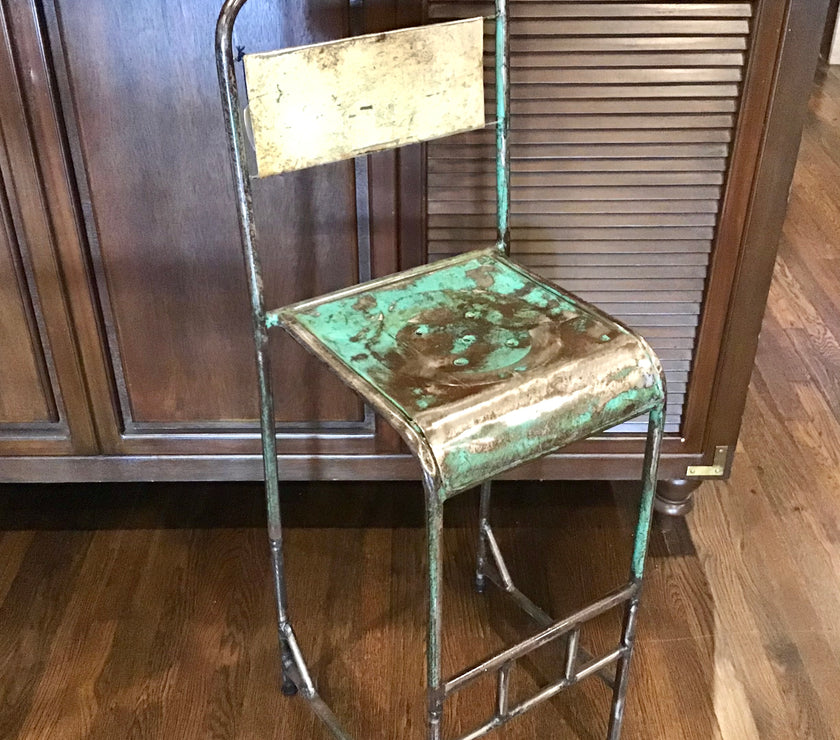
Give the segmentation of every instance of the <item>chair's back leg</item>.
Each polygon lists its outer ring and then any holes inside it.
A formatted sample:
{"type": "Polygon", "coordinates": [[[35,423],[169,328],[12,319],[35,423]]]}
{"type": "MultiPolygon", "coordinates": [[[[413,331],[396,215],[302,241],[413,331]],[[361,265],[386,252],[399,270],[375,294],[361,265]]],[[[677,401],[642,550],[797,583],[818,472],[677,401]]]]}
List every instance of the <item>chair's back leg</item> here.
{"type": "MultiPolygon", "coordinates": [[[[268,339],[266,326],[260,262],[255,246],[256,238],[250,181],[244,137],[240,116],[240,106],[232,46],[233,28],[237,15],[247,0],[227,0],[221,9],[216,28],[216,61],[229,144],[233,177],[237,198],[238,219],[248,282],[256,355],[260,408],[260,419],[268,526],[274,585],[277,605],[279,636],[283,665],[289,665],[292,658],[284,632],[288,623],[279,501],[274,410],[269,357],[267,353],[268,339]]],[[[283,691],[287,694],[295,693],[295,685],[283,670],[283,691]]]]}
{"type": "MultiPolygon", "coordinates": [[[[635,535],[632,564],[630,577],[641,586],[650,533],[653,506],[657,477],[660,447],[663,434],[665,409],[664,403],[650,411],[646,449],[643,466],[642,493],[638,523],[635,535]]],[[[625,613],[620,645],[623,653],[617,664],[608,732],[608,740],[619,740],[624,712],[629,678],[630,665],[635,641],[637,619],[641,589],[637,589],[628,602],[625,613]]]]}
{"type": "Polygon", "coordinates": [[[487,549],[488,545],[487,541],[486,528],[489,524],[491,497],[492,481],[485,481],[481,486],[480,496],[479,517],[479,530],[477,552],[477,563],[475,583],[475,587],[478,593],[484,593],[486,586],[486,579],[487,549]]]}
{"type": "Polygon", "coordinates": [[[509,144],[510,110],[509,48],[508,0],[495,0],[496,21],[495,28],[495,83],[496,105],[496,180],[497,202],[497,246],[507,255],[510,251],[510,153],[509,144]]]}

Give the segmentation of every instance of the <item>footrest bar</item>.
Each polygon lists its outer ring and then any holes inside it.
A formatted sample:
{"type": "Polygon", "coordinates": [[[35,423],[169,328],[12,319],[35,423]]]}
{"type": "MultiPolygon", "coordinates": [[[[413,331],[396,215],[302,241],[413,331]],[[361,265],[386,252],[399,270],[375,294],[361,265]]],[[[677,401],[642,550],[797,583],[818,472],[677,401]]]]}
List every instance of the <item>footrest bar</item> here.
{"type": "MultiPolygon", "coordinates": [[[[615,683],[615,677],[614,672],[610,673],[602,668],[597,672],[597,676],[610,690],[614,689],[615,683]]],[[[595,660],[594,656],[582,647],[578,646],[578,663],[584,667],[595,660]]]]}
{"type": "MultiPolygon", "coordinates": [[[[506,588],[493,572],[485,570],[484,575],[505,594],[515,601],[519,607],[541,627],[547,627],[554,624],[554,620],[516,587],[506,588]]],[[[577,646],[579,662],[587,663],[594,658],[584,647],[577,646]]],[[[614,686],[614,676],[604,672],[599,672],[598,676],[611,690],[614,686]]]]}
{"type": "MultiPolygon", "coordinates": [[[[521,609],[541,627],[545,628],[554,624],[555,620],[515,586],[507,568],[502,554],[490,525],[485,523],[482,528],[488,543],[492,561],[485,564],[482,575],[488,579],[504,593],[514,600],[521,609]]],[[[598,676],[606,686],[612,689],[615,683],[613,675],[603,671],[599,671],[598,676]]],[[[582,647],[577,646],[579,662],[586,664],[594,659],[592,655],[582,647]]]]}
{"type": "Polygon", "coordinates": [[[571,679],[563,678],[544,688],[535,695],[517,705],[509,712],[508,717],[512,718],[520,715],[537,705],[554,696],[561,691],[599,671],[606,666],[620,658],[624,651],[622,647],[585,666],[571,679]]]}
{"type": "Polygon", "coordinates": [[[625,653],[625,648],[619,647],[610,653],[596,660],[589,662],[570,678],[566,676],[545,687],[532,697],[518,704],[507,712],[498,711],[492,719],[474,730],[462,736],[457,740],[475,740],[498,728],[559,693],[586,678],[601,671],[608,665],[619,659],[625,653]]]}
{"type": "Polygon", "coordinates": [[[631,582],[615,590],[605,597],[558,621],[540,632],[478,664],[445,682],[443,686],[444,697],[471,683],[486,673],[497,670],[506,663],[510,663],[544,645],[580,624],[591,619],[631,598],[638,591],[638,583],[631,582]]]}
{"type": "Polygon", "coordinates": [[[594,674],[599,674],[608,665],[616,661],[623,655],[626,650],[624,647],[619,647],[607,655],[595,660],[593,660],[586,664],[575,674],[574,681],[578,682],[594,674]]]}

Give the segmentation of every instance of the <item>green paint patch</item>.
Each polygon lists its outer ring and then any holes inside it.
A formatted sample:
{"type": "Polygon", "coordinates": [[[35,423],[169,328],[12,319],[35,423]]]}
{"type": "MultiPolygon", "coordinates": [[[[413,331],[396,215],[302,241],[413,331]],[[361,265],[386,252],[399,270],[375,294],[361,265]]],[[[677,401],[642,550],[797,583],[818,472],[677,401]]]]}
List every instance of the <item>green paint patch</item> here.
{"type": "Polygon", "coordinates": [[[462,489],[609,425],[613,425],[650,407],[663,393],[656,379],[649,388],[636,359],[647,355],[619,354],[625,364],[604,365],[602,359],[611,355],[613,340],[626,342],[626,330],[551,286],[519,271],[501,256],[487,250],[451,259],[437,268],[369,283],[357,289],[281,310],[283,322],[307,343],[311,334],[319,339],[315,351],[323,354],[324,348],[377,392],[370,397],[382,399],[428,434],[425,424],[451,408],[469,409],[463,401],[473,396],[485,403],[483,420],[463,418],[464,427],[448,442],[434,451],[446,491],[462,489]],[[487,403],[499,387],[500,417],[486,416],[487,403]],[[595,373],[607,381],[613,397],[602,385],[590,387],[587,378],[595,373]]]}

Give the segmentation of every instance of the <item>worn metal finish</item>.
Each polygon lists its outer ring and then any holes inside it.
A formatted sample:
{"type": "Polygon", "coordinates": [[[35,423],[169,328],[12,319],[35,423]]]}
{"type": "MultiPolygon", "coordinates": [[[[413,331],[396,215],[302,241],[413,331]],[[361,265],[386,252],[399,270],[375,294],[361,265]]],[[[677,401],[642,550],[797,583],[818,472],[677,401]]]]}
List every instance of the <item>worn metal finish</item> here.
{"type": "Polygon", "coordinates": [[[508,15],[507,0],[496,0],[495,49],[496,117],[496,182],[497,204],[497,247],[506,255],[510,253],[510,154],[509,141],[510,119],[510,64],[508,15]]]}
{"type": "Polygon", "coordinates": [[[290,306],[268,314],[268,324],[281,323],[298,340],[327,363],[397,427],[430,474],[439,478],[442,495],[448,496],[485,481],[504,470],[640,414],[662,401],[664,392],[658,360],[645,341],[606,314],[518,266],[495,249],[466,254],[290,306]]]}
{"type": "MultiPolygon", "coordinates": [[[[428,558],[428,638],[427,642],[428,740],[441,740],[445,697],[488,673],[497,672],[495,716],[461,740],[478,738],[590,675],[600,675],[614,690],[608,738],[618,740],[628,682],[662,432],[665,389],[661,366],[644,340],[602,312],[508,260],[510,195],[508,26],[506,0],[496,0],[497,166],[497,241],[493,247],[265,313],[247,161],[232,49],[232,25],[245,0],[226,0],[216,28],[216,56],[235,185],[241,238],[250,294],[257,365],[268,523],[284,693],[300,692],[336,739],[350,738],[317,692],[288,615],[282,546],[273,404],[267,348],[269,328],[281,325],[328,364],[398,430],[421,461],[426,499],[428,558]],[[490,524],[491,477],[504,470],[647,411],[650,415],[640,510],[629,582],[601,599],[557,622],[515,587],[490,524]],[[536,634],[444,682],[441,671],[441,604],[443,507],[447,497],[482,482],[476,586],[482,591],[487,578],[504,590],[542,629],[536,634]],[[558,680],[511,706],[509,675],[516,661],[546,643],[566,636],[566,653],[558,680]],[[626,610],[620,645],[603,656],[591,657],[579,643],[580,626],[588,620],[626,602],[626,610]],[[614,681],[605,669],[617,661],[614,681]]],[[[350,0],[357,12],[360,0],[350,0]]]]}
{"type": "Polygon", "coordinates": [[[645,453],[642,482],[642,496],[638,523],[635,536],[630,578],[630,583],[637,585],[635,592],[627,604],[622,631],[620,646],[622,653],[617,665],[608,732],[608,740],[616,740],[620,738],[629,680],[630,664],[635,643],[637,618],[646,556],[648,548],[661,444],[664,427],[665,402],[650,411],[648,430],[648,441],[645,453]]]}
{"type": "Polygon", "coordinates": [[[486,528],[489,527],[489,521],[492,485],[492,481],[489,480],[482,483],[480,491],[479,524],[475,586],[476,590],[480,593],[484,593],[486,586],[486,578],[487,550],[488,546],[486,534],[486,528]]]}
{"type": "Polygon", "coordinates": [[[427,473],[424,477],[424,487],[426,499],[426,517],[428,562],[427,567],[428,597],[428,617],[426,655],[427,661],[427,718],[428,740],[441,740],[442,734],[444,696],[441,667],[442,633],[442,545],[443,523],[443,501],[437,488],[437,481],[427,473]]]}
{"type": "MultiPolygon", "coordinates": [[[[651,410],[649,419],[648,440],[643,463],[642,496],[640,507],[639,521],[635,536],[632,560],[631,578],[641,581],[648,547],[653,510],[660,452],[664,426],[664,397],[663,402],[651,410]]],[[[664,376],[662,380],[664,390],[664,376]]]]}
{"type": "Polygon", "coordinates": [[[244,60],[259,177],[277,174],[483,127],[485,122],[483,71],[483,18],[470,19],[360,36],[295,48],[245,55],[244,60]]]}
{"type": "MultiPolygon", "coordinates": [[[[278,615],[278,635],[283,666],[293,662],[285,632],[288,622],[282,553],[282,534],[279,503],[276,446],[274,431],[274,407],[270,376],[270,363],[267,351],[268,337],[264,319],[265,315],[260,261],[256,249],[256,234],[244,134],[239,113],[240,108],[232,44],[232,31],[235,20],[246,0],[226,0],[221,9],[216,28],[215,45],[217,70],[223,107],[225,111],[225,125],[229,140],[232,171],[236,195],[238,220],[250,298],[260,404],[260,419],[267,511],[267,524],[274,576],[275,593],[278,615]]],[[[295,688],[290,683],[289,676],[284,667],[282,681],[284,693],[293,693],[295,688]]]]}
{"type": "Polygon", "coordinates": [[[288,614],[282,547],[282,531],[279,501],[273,394],[272,387],[260,260],[256,248],[256,234],[249,172],[233,54],[232,33],[235,20],[246,0],[226,0],[221,9],[216,27],[215,42],[216,63],[230,149],[231,165],[236,195],[238,220],[250,300],[257,369],[268,531],[278,623],[278,634],[283,693],[292,694],[300,690],[318,716],[338,740],[351,740],[317,692],[297,643],[288,614]]]}

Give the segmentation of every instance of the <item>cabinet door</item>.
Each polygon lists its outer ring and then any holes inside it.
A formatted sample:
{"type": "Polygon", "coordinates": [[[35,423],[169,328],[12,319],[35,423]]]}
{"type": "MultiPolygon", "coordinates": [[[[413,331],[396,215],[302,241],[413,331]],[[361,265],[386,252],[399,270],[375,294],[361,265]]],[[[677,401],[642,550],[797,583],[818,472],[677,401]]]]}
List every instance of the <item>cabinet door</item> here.
{"type": "MultiPolygon", "coordinates": [[[[0,456],[58,455],[89,452],[95,450],[95,440],[79,365],[67,304],[66,287],[54,260],[52,227],[44,203],[44,184],[37,166],[22,85],[22,68],[16,64],[11,35],[4,8],[0,7],[0,187],[0,456]]],[[[0,459],[0,477],[5,463],[0,459]]],[[[26,70],[33,76],[37,70],[26,70]]]]}
{"type": "MultiPolygon", "coordinates": [[[[197,0],[186,5],[159,0],[124,3],[100,0],[83,3],[55,0],[43,4],[93,271],[93,292],[101,314],[115,412],[99,409],[103,419],[116,418],[116,431],[103,437],[107,453],[232,453],[257,451],[257,397],[249,310],[212,44],[219,0],[197,0]]],[[[254,182],[254,193],[269,308],[352,284],[396,260],[375,258],[370,241],[380,256],[397,248],[385,229],[373,232],[367,216],[383,210],[370,200],[368,168],[350,161],[254,182]]],[[[381,444],[371,413],[330,373],[286,336],[278,336],[272,356],[281,452],[366,452],[381,444]]],[[[329,39],[349,33],[348,3],[344,0],[315,0],[308,4],[253,0],[246,5],[236,26],[235,43],[249,52],[329,39]]]]}

